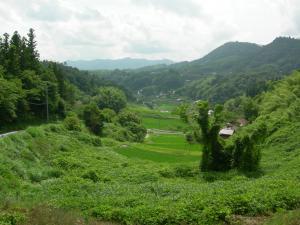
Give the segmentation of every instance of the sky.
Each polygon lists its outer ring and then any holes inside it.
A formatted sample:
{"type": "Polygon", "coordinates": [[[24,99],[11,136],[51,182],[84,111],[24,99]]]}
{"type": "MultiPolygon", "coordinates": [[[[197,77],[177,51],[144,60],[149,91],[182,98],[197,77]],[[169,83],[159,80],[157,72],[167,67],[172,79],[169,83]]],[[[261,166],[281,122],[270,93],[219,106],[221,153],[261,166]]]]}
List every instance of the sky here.
{"type": "Polygon", "coordinates": [[[27,35],[29,28],[35,29],[41,59],[48,59],[62,62],[67,60],[90,59],[113,59],[127,57],[137,58],[158,59],[166,58],[175,61],[183,61],[196,59],[202,57],[212,50],[228,41],[242,41],[251,42],[263,45],[269,43],[278,36],[300,37],[300,0],[7,0],[0,2],[0,33],[12,33],[17,30],[22,35],[27,35]]]}

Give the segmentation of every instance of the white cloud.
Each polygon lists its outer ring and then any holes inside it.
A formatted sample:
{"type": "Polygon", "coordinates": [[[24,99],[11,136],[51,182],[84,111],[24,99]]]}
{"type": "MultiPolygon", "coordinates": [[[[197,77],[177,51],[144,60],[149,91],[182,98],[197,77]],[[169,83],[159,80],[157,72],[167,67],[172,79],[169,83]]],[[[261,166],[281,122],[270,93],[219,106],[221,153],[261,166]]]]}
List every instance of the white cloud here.
{"type": "Polygon", "coordinates": [[[214,48],[228,41],[244,41],[255,42],[259,44],[265,44],[272,41],[276,36],[287,35],[299,37],[300,31],[300,2],[296,0],[211,0],[88,0],[11,0],[0,2],[0,32],[13,33],[16,29],[25,36],[30,26],[36,30],[39,50],[42,58],[63,61],[69,59],[86,59],[132,57],[159,58],[169,58],[175,60],[189,60],[201,57],[214,48]]]}

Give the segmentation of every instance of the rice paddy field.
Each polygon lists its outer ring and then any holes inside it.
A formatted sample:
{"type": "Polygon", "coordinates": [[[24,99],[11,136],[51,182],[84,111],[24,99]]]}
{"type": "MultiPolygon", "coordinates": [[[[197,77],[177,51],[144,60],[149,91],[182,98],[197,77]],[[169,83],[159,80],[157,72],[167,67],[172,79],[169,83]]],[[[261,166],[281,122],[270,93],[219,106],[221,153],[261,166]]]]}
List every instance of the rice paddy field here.
{"type": "Polygon", "coordinates": [[[198,144],[188,144],[185,140],[184,134],[150,134],[144,143],[140,143],[122,146],[117,149],[117,152],[120,154],[130,158],[135,159],[149,160],[153,162],[164,163],[187,163],[194,162],[198,163],[200,159],[201,153],[201,146],[198,144]]]}

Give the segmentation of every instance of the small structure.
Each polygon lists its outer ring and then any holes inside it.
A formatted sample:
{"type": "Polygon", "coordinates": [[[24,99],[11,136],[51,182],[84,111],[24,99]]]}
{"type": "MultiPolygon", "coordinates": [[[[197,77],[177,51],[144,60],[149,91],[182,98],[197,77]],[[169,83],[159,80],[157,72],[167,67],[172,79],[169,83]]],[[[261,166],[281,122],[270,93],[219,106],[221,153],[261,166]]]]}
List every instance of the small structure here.
{"type": "Polygon", "coordinates": [[[227,123],[226,127],[221,129],[219,132],[219,135],[224,138],[228,138],[233,135],[236,129],[233,124],[229,123],[227,123]]]}
{"type": "Polygon", "coordinates": [[[230,127],[226,127],[224,128],[219,131],[219,135],[224,138],[228,138],[233,135],[235,131],[234,128],[230,127]]]}
{"type": "Polygon", "coordinates": [[[208,109],[208,115],[211,116],[214,112],[214,111],[210,109],[209,111],[208,109]]]}

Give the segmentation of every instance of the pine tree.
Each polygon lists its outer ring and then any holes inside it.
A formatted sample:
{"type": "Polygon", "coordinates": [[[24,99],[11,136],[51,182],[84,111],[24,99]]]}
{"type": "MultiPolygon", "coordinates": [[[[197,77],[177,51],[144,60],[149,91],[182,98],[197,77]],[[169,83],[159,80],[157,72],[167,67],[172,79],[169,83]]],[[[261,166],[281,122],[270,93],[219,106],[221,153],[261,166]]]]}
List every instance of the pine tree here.
{"type": "Polygon", "coordinates": [[[36,37],[34,31],[34,29],[30,28],[28,35],[27,45],[27,49],[28,65],[28,69],[29,69],[33,70],[38,71],[39,67],[39,54],[37,50],[36,51],[37,44],[35,38],[36,37]]]}
{"type": "Polygon", "coordinates": [[[3,39],[1,40],[0,51],[0,63],[6,71],[7,68],[8,60],[9,44],[9,34],[5,33],[3,36],[3,39]]]}

